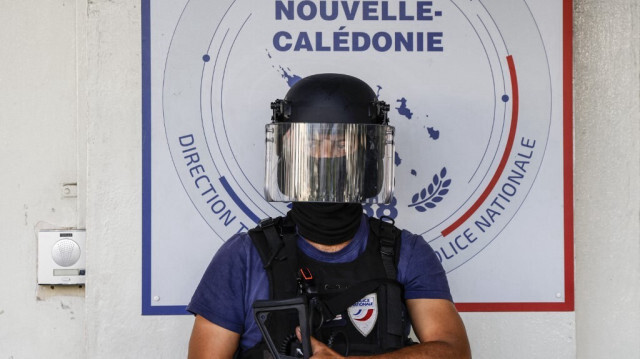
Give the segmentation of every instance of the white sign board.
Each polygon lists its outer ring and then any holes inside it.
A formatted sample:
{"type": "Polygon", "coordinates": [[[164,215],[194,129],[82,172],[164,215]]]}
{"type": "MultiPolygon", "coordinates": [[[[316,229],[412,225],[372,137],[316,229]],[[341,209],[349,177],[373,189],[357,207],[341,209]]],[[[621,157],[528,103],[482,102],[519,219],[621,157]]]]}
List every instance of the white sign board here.
{"type": "Polygon", "coordinates": [[[573,310],[571,83],[571,2],[556,0],[311,1],[289,0],[144,0],[143,11],[143,314],[182,314],[213,253],[233,234],[254,227],[261,218],[280,216],[288,211],[287,203],[269,203],[263,199],[264,163],[264,125],[270,121],[270,101],[283,97],[291,85],[306,75],[329,72],[350,74],[366,81],[391,108],[390,118],[396,129],[396,190],[392,204],[365,206],[368,215],[395,217],[396,225],[422,235],[435,251],[447,271],[453,296],[460,311],[526,310],[573,310]]]}

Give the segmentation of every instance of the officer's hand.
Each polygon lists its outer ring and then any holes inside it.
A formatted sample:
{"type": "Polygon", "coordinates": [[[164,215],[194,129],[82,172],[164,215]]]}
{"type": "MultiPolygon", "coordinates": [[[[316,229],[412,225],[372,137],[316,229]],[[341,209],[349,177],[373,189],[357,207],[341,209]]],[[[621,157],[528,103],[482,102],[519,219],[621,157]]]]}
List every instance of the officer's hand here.
{"type": "MultiPolygon", "coordinates": [[[[344,357],[340,355],[331,349],[323,343],[319,341],[312,336],[311,335],[310,341],[311,339],[312,354],[311,359],[344,359],[344,357]]],[[[299,326],[296,329],[296,335],[301,342],[301,332],[299,326]]]]}

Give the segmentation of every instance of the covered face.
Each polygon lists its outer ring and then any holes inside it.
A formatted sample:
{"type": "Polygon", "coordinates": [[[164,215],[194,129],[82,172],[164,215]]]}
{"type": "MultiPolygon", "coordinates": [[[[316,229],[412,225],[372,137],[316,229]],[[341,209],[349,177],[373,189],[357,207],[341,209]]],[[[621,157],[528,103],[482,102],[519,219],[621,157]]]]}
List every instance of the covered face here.
{"type": "Polygon", "coordinates": [[[350,76],[334,74],[321,74],[305,78],[291,88],[284,100],[273,102],[274,115],[270,124],[266,125],[266,161],[265,194],[268,201],[354,203],[387,203],[391,200],[393,189],[394,128],[389,125],[386,117],[387,105],[378,101],[370,87],[360,80],[350,76]]]}

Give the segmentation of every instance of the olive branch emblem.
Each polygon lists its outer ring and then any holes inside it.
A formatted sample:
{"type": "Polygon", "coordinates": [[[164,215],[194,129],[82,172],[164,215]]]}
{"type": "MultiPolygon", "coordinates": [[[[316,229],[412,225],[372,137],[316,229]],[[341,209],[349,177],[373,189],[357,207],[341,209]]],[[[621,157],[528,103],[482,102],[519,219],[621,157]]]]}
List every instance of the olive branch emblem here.
{"type": "Polygon", "coordinates": [[[439,174],[434,174],[432,182],[427,187],[422,189],[421,191],[413,195],[411,203],[408,207],[414,207],[419,212],[426,212],[428,209],[432,209],[436,207],[438,203],[442,201],[444,197],[449,191],[448,187],[451,185],[451,179],[445,179],[447,172],[445,167],[443,167],[439,174]]]}

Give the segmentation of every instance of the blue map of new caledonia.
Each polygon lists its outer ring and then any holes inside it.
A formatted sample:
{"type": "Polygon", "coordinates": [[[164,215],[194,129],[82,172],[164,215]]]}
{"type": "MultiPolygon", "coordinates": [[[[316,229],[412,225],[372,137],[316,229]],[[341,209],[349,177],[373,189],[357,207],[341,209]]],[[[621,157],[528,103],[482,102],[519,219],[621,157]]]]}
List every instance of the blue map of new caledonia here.
{"type": "MultiPolygon", "coordinates": [[[[559,37],[551,9],[562,11],[562,1],[547,0],[533,8],[526,0],[341,1],[319,0],[197,0],[145,2],[143,11],[143,201],[143,308],[146,313],[181,313],[212,254],[230,237],[253,227],[263,218],[285,215],[291,204],[266,202],[263,198],[265,125],[271,120],[270,102],[281,97],[300,79],[311,74],[330,72],[349,74],[365,80],[390,107],[390,124],[395,127],[395,151],[390,158],[395,164],[395,193],[390,204],[365,204],[367,215],[391,217],[398,226],[419,234],[430,244],[449,275],[454,296],[465,302],[501,301],[464,282],[471,273],[483,273],[486,255],[494,265],[504,257],[525,255],[519,252],[493,254],[483,251],[493,242],[514,241],[538,244],[526,250],[528,257],[547,262],[562,261],[562,255],[551,258],[549,248],[562,241],[562,223],[549,218],[543,232],[529,219],[540,213],[562,215],[562,203],[538,205],[534,183],[561,199],[562,183],[555,177],[562,166],[562,152],[548,138],[561,136],[562,79],[551,70],[563,66],[540,28],[559,37]]],[[[546,277],[558,277],[519,299],[527,302],[564,300],[563,276],[550,273],[546,277]]],[[[535,269],[545,274],[548,266],[535,269]]]]}

